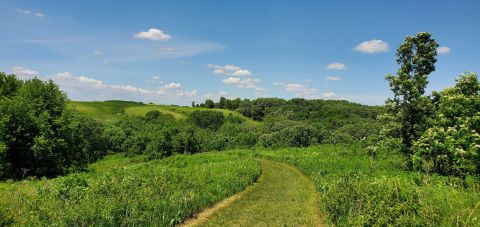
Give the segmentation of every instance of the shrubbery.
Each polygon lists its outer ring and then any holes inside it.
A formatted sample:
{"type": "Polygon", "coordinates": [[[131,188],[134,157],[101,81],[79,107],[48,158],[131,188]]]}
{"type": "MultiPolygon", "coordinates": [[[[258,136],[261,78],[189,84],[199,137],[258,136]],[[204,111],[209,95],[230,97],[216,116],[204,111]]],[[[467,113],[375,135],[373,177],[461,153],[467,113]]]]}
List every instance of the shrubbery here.
{"type": "Polygon", "coordinates": [[[433,102],[436,114],[430,120],[430,126],[414,144],[413,151],[413,164],[417,169],[428,172],[434,172],[448,175],[452,174],[457,175],[463,175],[480,173],[480,84],[475,74],[466,74],[459,77],[455,86],[434,94],[433,102]]]}

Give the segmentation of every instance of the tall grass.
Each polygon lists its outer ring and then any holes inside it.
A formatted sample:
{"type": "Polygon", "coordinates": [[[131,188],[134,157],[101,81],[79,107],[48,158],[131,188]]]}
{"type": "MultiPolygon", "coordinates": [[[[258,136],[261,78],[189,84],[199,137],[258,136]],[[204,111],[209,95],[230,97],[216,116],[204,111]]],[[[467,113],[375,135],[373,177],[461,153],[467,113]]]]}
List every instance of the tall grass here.
{"type": "Polygon", "coordinates": [[[28,180],[11,183],[4,183],[0,190],[0,225],[7,224],[34,226],[83,226],[87,225],[100,226],[124,225],[171,226],[181,222],[196,213],[230,195],[240,191],[253,182],[260,176],[259,164],[249,156],[227,153],[203,153],[195,155],[178,155],[167,159],[144,162],[139,158],[130,159],[119,155],[112,156],[92,165],[89,172],[72,174],[54,179],[28,180]]]}
{"type": "Polygon", "coordinates": [[[256,153],[261,157],[289,163],[297,167],[314,181],[320,194],[320,205],[327,223],[342,226],[369,226],[373,225],[420,226],[480,226],[480,179],[472,177],[465,179],[435,175],[428,175],[415,172],[407,172],[402,169],[401,158],[395,155],[386,153],[378,155],[376,159],[371,159],[359,146],[347,145],[323,145],[319,146],[301,149],[288,148],[274,151],[262,150],[256,153]]]}

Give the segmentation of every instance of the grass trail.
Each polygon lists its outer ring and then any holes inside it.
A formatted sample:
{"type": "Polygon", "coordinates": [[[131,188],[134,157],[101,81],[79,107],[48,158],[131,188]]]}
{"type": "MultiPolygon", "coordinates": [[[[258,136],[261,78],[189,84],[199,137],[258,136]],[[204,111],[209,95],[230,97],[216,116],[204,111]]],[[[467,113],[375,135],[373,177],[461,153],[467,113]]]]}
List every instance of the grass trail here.
{"type": "Polygon", "coordinates": [[[262,175],[257,183],[249,187],[239,198],[235,199],[227,205],[220,203],[220,209],[215,212],[209,211],[208,217],[202,214],[194,221],[187,223],[187,226],[321,226],[321,220],[318,205],[318,196],[314,184],[296,169],[286,164],[264,160],[260,160],[262,171],[262,175]]]}

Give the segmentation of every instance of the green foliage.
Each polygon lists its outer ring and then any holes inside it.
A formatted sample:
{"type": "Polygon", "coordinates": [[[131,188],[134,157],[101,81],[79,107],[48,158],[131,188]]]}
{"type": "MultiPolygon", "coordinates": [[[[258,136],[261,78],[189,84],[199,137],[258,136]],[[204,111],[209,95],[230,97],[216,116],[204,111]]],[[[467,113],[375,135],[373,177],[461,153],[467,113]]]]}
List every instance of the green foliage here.
{"type": "Polygon", "coordinates": [[[396,76],[390,74],[385,77],[390,82],[390,87],[395,97],[386,101],[387,112],[393,117],[395,121],[400,123],[399,128],[393,127],[389,129],[399,129],[399,131],[395,131],[389,132],[396,137],[400,138],[403,146],[401,151],[409,158],[412,153],[411,148],[413,144],[427,128],[426,119],[430,112],[430,102],[428,98],[424,96],[425,88],[428,83],[427,76],[435,70],[436,54],[437,42],[433,39],[429,33],[421,32],[412,37],[407,36],[404,41],[397,50],[397,63],[401,65],[396,76]]]}
{"type": "Polygon", "coordinates": [[[459,77],[455,86],[434,95],[434,102],[436,113],[430,120],[431,126],[414,144],[413,148],[414,152],[413,161],[416,168],[423,171],[432,172],[448,175],[452,174],[457,175],[464,175],[480,173],[480,84],[476,75],[468,73],[459,77]]]}
{"type": "Polygon", "coordinates": [[[214,131],[218,130],[224,122],[224,117],[223,113],[216,111],[193,111],[189,116],[189,121],[199,127],[209,129],[214,131]]]}
{"type": "Polygon", "coordinates": [[[121,155],[111,156],[91,166],[89,172],[69,175],[50,180],[46,179],[11,183],[4,189],[0,188],[0,224],[6,224],[36,226],[174,226],[204,209],[225,198],[244,189],[248,185],[256,181],[260,174],[260,169],[256,161],[249,156],[226,153],[205,153],[197,155],[178,155],[167,159],[145,162],[132,158],[126,158],[121,155]]]}
{"type": "Polygon", "coordinates": [[[103,156],[105,149],[105,140],[103,136],[103,128],[96,122],[77,115],[65,109],[67,98],[52,81],[45,82],[35,78],[30,80],[15,82],[15,76],[0,74],[0,81],[9,81],[2,84],[2,91],[11,92],[0,97],[0,152],[0,178],[23,178],[27,176],[46,176],[50,177],[70,171],[84,168],[87,163],[92,162],[103,156]]]}

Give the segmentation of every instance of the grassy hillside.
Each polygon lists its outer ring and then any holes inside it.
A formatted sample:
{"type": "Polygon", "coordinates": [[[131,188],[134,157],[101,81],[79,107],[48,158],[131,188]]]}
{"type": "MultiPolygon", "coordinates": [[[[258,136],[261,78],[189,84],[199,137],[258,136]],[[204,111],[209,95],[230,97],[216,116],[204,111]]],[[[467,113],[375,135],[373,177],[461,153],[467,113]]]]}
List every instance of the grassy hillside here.
{"type": "Polygon", "coordinates": [[[237,112],[229,110],[221,109],[196,108],[167,105],[145,104],[137,102],[115,100],[110,101],[96,102],[72,101],[68,103],[68,107],[76,110],[85,115],[104,122],[113,122],[118,120],[125,115],[129,115],[144,116],[148,111],[157,110],[163,113],[172,115],[177,119],[182,119],[187,117],[192,112],[196,110],[213,110],[221,112],[226,116],[230,114],[240,117],[252,123],[255,122],[249,118],[245,117],[237,112]]]}
{"type": "Polygon", "coordinates": [[[194,155],[178,155],[161,160],[147,161],[141,155],[131,159],[120,154],[110,156],[90,166],[89,171],[82,173],[75,173],[53,179],[27,180],[8,183],[0,183],[0,225],[59,226],[172,226],[190,217],[194,214],[232,194],[237,193],[256,180],[260,174],[259,164],[250,156],[225,152],[223,153],[205,153],[194,155]]]}

